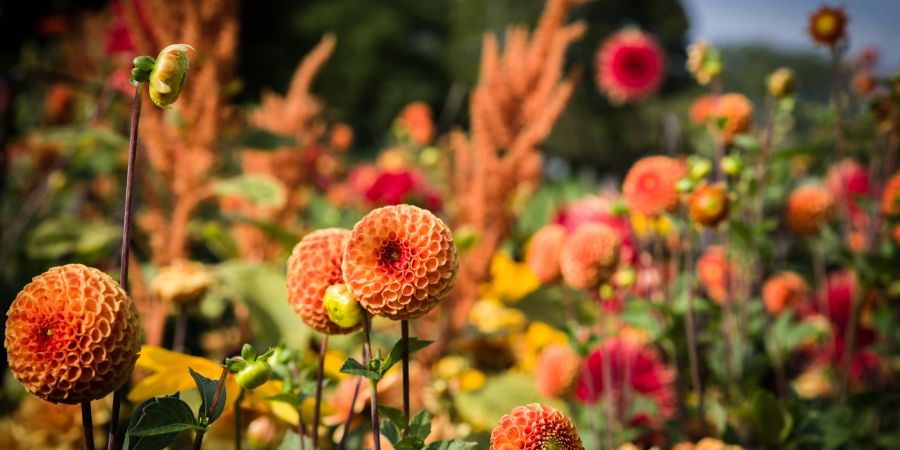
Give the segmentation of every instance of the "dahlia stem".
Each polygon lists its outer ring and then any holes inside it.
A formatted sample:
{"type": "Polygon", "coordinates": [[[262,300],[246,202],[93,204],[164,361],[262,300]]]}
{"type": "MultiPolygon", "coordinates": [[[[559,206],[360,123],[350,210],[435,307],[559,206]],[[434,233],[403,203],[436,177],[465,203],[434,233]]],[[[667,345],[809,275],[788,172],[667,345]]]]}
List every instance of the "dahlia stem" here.
{"type": "Polygon", "coordinates": [[[357,400],[360,387],[361,383],[363,377],[359,376],[358,375],[357,379],[349,410],[344,424],[342,437],[336,449],[337,450],[343,450],[346,443],[346,440],[349,434],[349,430],[355,407],[356,400],[357,400]]]}
{"type": "Polygon", "coordinates": [[[854,274],[853,292],[851,296],[851,311],[849,324],[844,335],[844,349],[840,363],[838,394],[838,398],[839,404],[843,404],[844,399],[849,388],[852,368],[852,362],[860,313],[861,313],[861,304],[864,298],[863,293],[863,288],[860,284],[858,275],[854,274]]]}
{"type": "Polygon", "coordinates": [[[92,419],[91,405],[90,401],[83,401],[81,404],[82,421],[84,445],[86,450],[95,450],[92,419]]]}
{"type": "MultiPolygon", "coordinates": [[[[315,401],[313,422],[312,425],[312,446],[314,450],[318,450],[319,435],[318,430],[320,419],[322,394],[324,377],[324,372],[325,356],[328,345],[328,335],[326,334],[322,339],[320,344],[318,365],[317,372],[315,401]]],[[[302,414],[302,407],[301,409],[301,416],[302,414]]]]}
{"type": "Polygon", "coordinates": [[[603,398],[605,416],[604,437],[604,448],[608,450],[614,449],[613,425],[615,421],[615,407],[614,403],[612,381],[611,353],[605,345],[601,348],[603,363],[601,368],[602,372],[604,390],[602,394],[603,398]]]}
{"type": "MultiPolygon", "coordinates": [[[[134,175],[137,156],[137,140],[142,101],[141,95],[143,83],[139,83],[136,87],[132,105],[132,109],[129,140],[129,146],[126,179],[121,249],[120,254],[120,284],[124,292],[129,293],[128,281],[129,265],[129,247],[131,235],[134,197],[134,175]]],[[[117,443],[119,412],[122,395],[121,388],[114,393],[110,420],[110,424],[107,449],[112,450],[118,448],[117,443]]]]}
{"type": "MultiPolygon", "coordinates": [[[[305,450],[305,443],[304,438],[306,433],[305,428],[305,424],[303,419],[302,410],[302,401],[303,397],[302,393],[298,394],[298,398],[301,402],[298,408],[298,423],[297,430],[299,438],[299,450],[305,450]]],[[[298,369],[297,368],[296,363],[292,362],[290,364],[290,368],[292,376],[298,383],[301,381],[298,369]]]]}
{"type": "Polygon", "coordinates": [[[241,432],[241,416],[240,405],[245,393],[245,391],[242,387],[239,394],[234,403],[234,428],[235,450],[241,450],[242,439],[241,432]]]}
{"type": "MultiPolygon", "coordinates": [[[[380,441],[379,417],[377,395],[377,382],[374,380],[370,380],[371,397],[370,398],[371,422],[374,450],[381,450],[380,441]]],[[[367,364],[369,359],[374,358],[371,342],[370,327],[370,319],[367,311],[363,311],[364,332],[368,356],[365,363],[367,364]]]]}
{"type": "Polygon", "coordinates": [[[202,446],[202,441],[203,437],[205,434],[205,430],[200,430],[196,432],[194,440],[192,449],[195,450],[200,450],[202,446]]]}
{"type": "MultiPolygon", "coordinates": [[[[216,386],[216,390],[211,401],[207,406],[206,417],[211,417],[218,406],[219,402],[223,400],[225,382],[228,372],[227,368],[223,367],[223,368],[216,386]]],[[[202,445],[202,441],[206,431],[204,430],[198,430],[195,435],[195,438],[193,444],[193,450],[200,450],[202,445]]]]}
{"type": "Polygon", "coordinates": [[[185,348],[185,344],[188,318],[188,313],[186,305],[178,305],[178,314],[174,333],[172,350],[176,352],[183,353],[185,348]]]}
{"type": "Polygon", "coordinates": [[[831,47],[832,71],[832,98],[834,105],[836,116],[835,133],[836,131],[836,143],[838,158],[839,160],[843,159],[846,144],[845,140],[843,110],[843,103],[841,97],[840,86],[841,82],[840,75],[840,53],[836,46],[831,47]]]}
{"type": "Polygon", "coordinates": [[[403,402],[403,409],[406,419],[404,434],[408,433],[410,417],[410,398],[409,361],[410,357],[409,350],[409,324],[408,320],[401,320],[401,334],[402,365],[403,402]]]}
{"type": "Polygon", "coordinates": [[[688,344],[688,350],[692,387],[694,392],[697,397],[697,409],[701,418],[703,417],[703,393],[699,369],[699,362],[697,349],[696,330],[692,290],[694,280],[692,246],[693,234],[688,220],[685,241],[685,290],[687,306],[685,327],[688,344]]]}

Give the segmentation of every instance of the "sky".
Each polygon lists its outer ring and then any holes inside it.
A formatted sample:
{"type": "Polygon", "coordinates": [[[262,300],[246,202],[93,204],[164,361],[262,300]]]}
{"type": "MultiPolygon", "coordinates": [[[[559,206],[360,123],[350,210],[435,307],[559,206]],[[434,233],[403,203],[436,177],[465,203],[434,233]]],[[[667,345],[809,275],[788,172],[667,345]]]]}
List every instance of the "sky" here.
{"type": "MultiPolygon", "coordinates": [[[[691,28],[689,32],[692,38],[703,38],[713,44],[723,44],[759,42],[793,50],[817,50],[806,30],[810,13],[824,4],[822,0],[682,0],[691,18],[691,28]]],[[[826,2],[832,6],[843,6],[849,17],[848,32],[850,39],[850,54],[854,55],[862,48],[872,44],[879,48],[881,59],[879,68],[883,70],[900,70],[900,0],[852,0],[826,2]]]]}

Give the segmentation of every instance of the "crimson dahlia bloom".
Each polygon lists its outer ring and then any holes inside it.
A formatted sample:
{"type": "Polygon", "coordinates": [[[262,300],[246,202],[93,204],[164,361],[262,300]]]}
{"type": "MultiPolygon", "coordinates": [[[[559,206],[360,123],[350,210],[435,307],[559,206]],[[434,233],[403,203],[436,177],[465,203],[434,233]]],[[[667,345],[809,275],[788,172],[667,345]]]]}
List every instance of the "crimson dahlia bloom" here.
{"type": "Polygon", "coordinates": [[[596,55],[597,75],[596,82],[600,90],[615,104],[633,103],[645,99],[656,92],[664,79],[666,67],[665,54],[654,37],[635,28],[627,28],[614,34],[603,43],[596,55]]]}

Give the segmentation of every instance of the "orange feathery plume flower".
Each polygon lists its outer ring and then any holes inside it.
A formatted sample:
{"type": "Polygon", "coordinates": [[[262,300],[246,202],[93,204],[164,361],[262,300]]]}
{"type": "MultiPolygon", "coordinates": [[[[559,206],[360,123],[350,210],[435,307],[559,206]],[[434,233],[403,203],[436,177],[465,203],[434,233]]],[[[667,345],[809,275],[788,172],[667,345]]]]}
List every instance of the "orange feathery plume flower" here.
{"type": "Polygon", "coordinates": [[[883,191],[882,204],[882,210],[885,215],[889,216],[900,215],[900,172],[897,172],[889,179],[883,191]]]}
{"type": "Polygon", "coordinates": [[[721,137],[724,142],[730,143],[735,135],[749,131],[753,116],[753,107],[751,102],[744,95],[736,93],[726,93],[715,99],[714,112],[713,114],[716,119],[721,120],[721,137]]]}
{"type": "Polygon", "coordinates": [[[562,225],[552,224],[544,227],[534,234],[528,246],[526,254],[526,262],[539,281],[543,283],[550,283],[556,280],[560,274],[560,255],[566,236],[566,230],[562,225]]]}
{"type": "Polygon", "coordinates": [[[788,200],[785,219],[788,228],[795,233],[802,236],[814,235],[818,232],[822,224],[830,219],[833,205],[833,198],[829,192],[820,186],[812,185],[806,185],[793,190],[788,200]]]}
{"type": "Polygon", "coordinates": [[[570,391],[577,376],[581,360],[568,344],[553,344],[544,348],[539,355],[537,364],[535,368],[535,380],[537,391],[547,397],[563,397],[570,391]]]}
{"type": "Polygon", "coordinates": [[[343,328],[330,320],[323,304],[323,299],[326,289],[331,285],[343,282],[341,262],[350,231],[344,229],[330,228],[315,231],[305,236],[294,248],[288,260],[287,277],[288,301],[298,315],[299,314],[305,323],[317,331],[326,334],[345,334],[358,329],[360,325],[350,328],[343,328]]]}
{"type": "Polygon", "coordinates": [[[614,273],[619,261],[619,254],[621,243],[617,232],[609,226],[597,223],[590,223],[581,226],[566,240],[560,255],[560,271],[565,282],[576,289],[592,289],[604,282],[614,273]]]}
{"type": "Polygon", "coordinates": [[[691,194],[689,198],[689,210],[691,218],[699,224],[706,227],[714,227],[727,217],[729,210],[730,202],[727,190],[723,184],[707,184],[703,183],[696,188],[691,194]]]}
{"type": "Polygon", "coordinates": [[[631,103],[645,99],[657,91],[663,80],[665,73],[665,56],[660,46],[652,36],[634,28],[627,28],[614,34],[606,40],[598,51],[596,59],[597,67],[597,85],[614,104],[631,103]]]}
{"type": "Polygon", "coordinates": [[[715,103],[713,96],[709,95],[704,95],[697,98],[691,105],[689,115],[691,122],[692,122],[698,125],[705,125],[707,121],[711,116],[714,109],[715,103]]]}
{"type": "Polygon", "coordinates": [[[102,271],[79,264],[71,264],[53,268],[34,278],[16,297],[7,313],[5,344],[10,370],[29,392],[51,402],[73,404],[98,399],[121,387],[130,375],[140,351],[139,320],[134,303],[114,280],[102,271]]]}
{"type": "Polygon", "coordinates": [[[554,408],[536,403],[517,407],[501,418],[499,424],[491,433],[490,444],[490,450],[543,450],[547,449],[570,450],[584,450],[579,434],[570,419],[554,408]]]}
{"type": "Polygon", "coordinates": [[[345,250],[343,263],[344,281],[350,290],[368,312],[395,320],[409,320],[423,315],[447,297],[455,282],[458,266],[458,256],[449,227],[430,211],[410,205],[401,204],[387,206],[373,210],[354,226],[345,250]]]}
{"type": "Polygon", "coordinates": [[[727,298],[731,282],[736,275],[736,271],[733,262],[729,263],[726,259],[726,253],[724,247],[717,245],[712,245],[707,248],[697,262],[698,278],[710,298],[721,305],[727,298]]]}
{"type": "Polygon", "coordinates": [[[630,210],[648,216],[655,216],[667,211],[671,211],[677,207],[679,199],[676,183],[687,173],[687,166],[680,161],[666,156],[650,156],[637,161],[631,168],[625,178],[622,187],[624,199],[630,210]]]}
{"type": "Polygon", "coordinates": [[[845,37],[845,31],[847,20],[847,16],[842,8],[834,8],[827,6],[823,6],[810,16],[809,26],[808,31],[815,42],[830,47],[834,47],[838,41],[845,37]]]}
{"type": "Polygon", "coordinates": [[[435,130],[431,109],[425,102],[414,102],[405,106],[398,117],[399,124],[404,127],[406,132],[413,143],[419,146],[423,146],[429,144],[433,138],[435,130]]]}
{"type": "Polygon", "coordinates": [[[762,295],[765,308],[769,314],[776,316],[782,313],[786,307],[791,307],[801,316],[805,316],[814,312],[814,306],[811,301],[811,289],[801,276],[794,272],[785,271],[769,278],[763,286],[762,295]]]}

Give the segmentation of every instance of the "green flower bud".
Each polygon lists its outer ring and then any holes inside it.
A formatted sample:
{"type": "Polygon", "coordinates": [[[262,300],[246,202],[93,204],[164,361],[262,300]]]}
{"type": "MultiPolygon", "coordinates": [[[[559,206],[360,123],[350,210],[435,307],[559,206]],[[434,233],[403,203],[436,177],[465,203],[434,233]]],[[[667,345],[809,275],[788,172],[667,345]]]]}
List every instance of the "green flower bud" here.
{"type": "Polygon", "coordinates": [[[780,99],[793,94],[795,90],[795,81],[794,72],[788,68],[782,67],[770,74],[767,80],[767,86],[769,94],[776,98],[780,99]]]}
{"type": "Polygon", "coordinates": [[[721,168],[727,175],[731,176],[735,176],[741,171],[742,167],[742,163],[739,157],[735,155],[729,155],[722,158],[721,163],[721,168]]]}
{"type": "Polygon", "coordinates": [[[712,169],[712,163],[707,159],[698,158],[692,160],[690,166],[690,175],[691,179],[695,180],[699,180],[705,178],[709,174],[712,169]]]}
{"type": "Polygon", "coordinates": [[[328,287],[325,292],[323,299],[323,304],[330,320],[342,328],[352,328],[357,326],[363,319],[360,307],[357,300],[350,292],[346,285],[342,284],[335,284],[328,287]]]}
{"type": "Polygon", "coordinates": [[[186,50],[195,50],[188,44],[173,44],[163,49],[158,56],[149,77],[149,89],[150,97],[154,104],[162,108],[172,104],[176,101],[183,87],[189,68],[189,59],[186,50]]]}
{"type": "Polygon", "coordinates": [[[272,374],[272,368],[266,361],[258,360],[251,363],[249,363],[236,374],[236,383],[243,389],[250,390],[257,388],[269,380],[272,374]]]}
{"type": "Polygon", "coordinates": [[[688,193],[694,188],[694,181],[690,178],[681,178],[676,184],[676,188],[678,192],[683,194],[688,193]]]}

